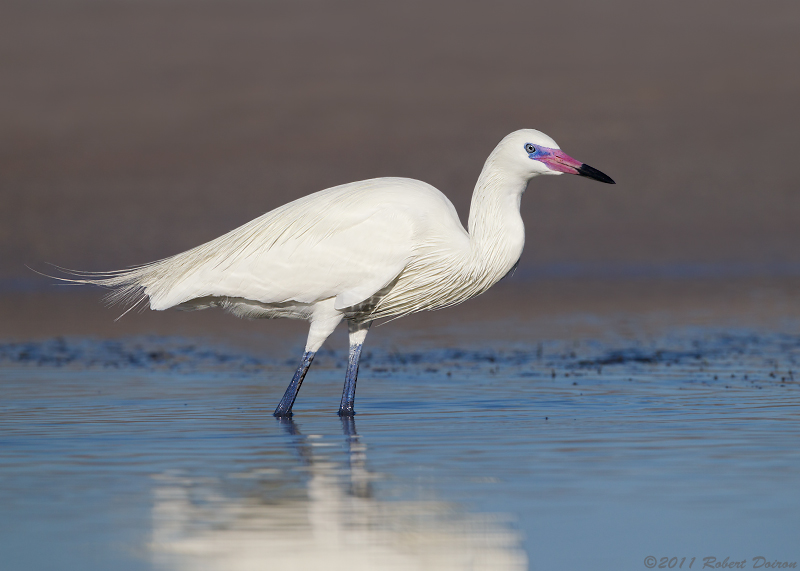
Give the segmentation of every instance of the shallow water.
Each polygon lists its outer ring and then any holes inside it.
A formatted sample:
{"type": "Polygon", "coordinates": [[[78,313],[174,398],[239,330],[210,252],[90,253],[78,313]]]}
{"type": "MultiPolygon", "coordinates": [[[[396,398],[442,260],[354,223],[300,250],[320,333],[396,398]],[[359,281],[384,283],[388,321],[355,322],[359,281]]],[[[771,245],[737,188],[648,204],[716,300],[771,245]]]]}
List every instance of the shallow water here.
{"type": "Polygon", "coordinates": [[[0,345],[3,402],[0,418],[0,544],[6,569],[413,569],[645,569],[645,557],[686,559],[682,568],[702,568],[703,558],[785,561],[800,561],[800,391],[800,337],[742,331],[732,334],[699,329],[671,333],[648,342],[616,341],[549,342],[530,347],[438,349],[398,347],[364,354],[354,422],[336,417],[346,354],[332,351],[320,354],[299,396],[293,421],[278,421],[270,416],[295,363],[263,360],[219,347],[179,338],[134,338],[111,342],[80,338],[0,345]]]}

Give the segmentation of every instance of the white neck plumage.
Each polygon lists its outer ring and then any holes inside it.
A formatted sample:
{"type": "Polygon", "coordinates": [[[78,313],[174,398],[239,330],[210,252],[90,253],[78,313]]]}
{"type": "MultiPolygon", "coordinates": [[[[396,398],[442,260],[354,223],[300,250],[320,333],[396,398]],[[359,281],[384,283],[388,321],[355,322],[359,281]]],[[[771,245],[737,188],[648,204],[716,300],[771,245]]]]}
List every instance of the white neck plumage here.
{"type": "Polygon", "coordinates": [[[493,283],[502,278],[518,261],[523,249],[525,240],[524,226],[520,213],[520,203],[529,179],[497,164],[494,156],[489,156],[476,184],[471,203],[468,225],[473,260],[493,283]]]}

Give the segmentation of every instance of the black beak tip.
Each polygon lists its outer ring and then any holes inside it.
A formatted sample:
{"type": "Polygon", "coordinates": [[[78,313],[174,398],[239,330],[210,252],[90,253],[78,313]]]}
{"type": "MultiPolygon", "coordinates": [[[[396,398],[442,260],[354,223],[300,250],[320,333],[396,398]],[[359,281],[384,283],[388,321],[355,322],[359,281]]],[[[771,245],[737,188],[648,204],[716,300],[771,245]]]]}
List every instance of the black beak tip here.
{"type": "Polygon", "coordinates": [[[577,174],[585,177],[609,184],[616,184],[615,181],[605,174],[598,170],[584,163],[578,170],[577,168],[577,174]]]}

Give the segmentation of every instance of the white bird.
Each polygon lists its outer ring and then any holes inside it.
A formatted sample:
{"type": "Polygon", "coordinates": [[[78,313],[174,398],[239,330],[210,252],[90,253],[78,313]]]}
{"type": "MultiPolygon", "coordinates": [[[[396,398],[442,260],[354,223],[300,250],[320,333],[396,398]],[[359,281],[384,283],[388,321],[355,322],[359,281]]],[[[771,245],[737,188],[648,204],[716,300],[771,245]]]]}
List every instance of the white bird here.
{"type": "Polygon", "coordinates": [[[241,317],[307,319],[310,329],[302,361],[273,415],[280,417],[291,416],[293,403],[316,352],[342,319],[347,319],[349,332],[349,362],[338,415],[352,417],[360,353],[370,325],[376,319],[451,306],[483,293],[515,267],[524,247],[524,226],[519,212],[521,197],[533,176],[571,173],[613,184],[613,179],[563,153],[553,139],[541,132],[525,128],[507,135],[488,156],[473,192],[467,231],[461,224],[454,206],[443,193],[425,182],[403,178],[380,178],[350,183],[323,190],[281,206],[216,239],[185,252],[131,269],[108,272],[72,272],[79,278],[69,281],[110,287],[109,301],[130,304],[129,310],[146,301],[152,310],[221,308],[241,317]]]}

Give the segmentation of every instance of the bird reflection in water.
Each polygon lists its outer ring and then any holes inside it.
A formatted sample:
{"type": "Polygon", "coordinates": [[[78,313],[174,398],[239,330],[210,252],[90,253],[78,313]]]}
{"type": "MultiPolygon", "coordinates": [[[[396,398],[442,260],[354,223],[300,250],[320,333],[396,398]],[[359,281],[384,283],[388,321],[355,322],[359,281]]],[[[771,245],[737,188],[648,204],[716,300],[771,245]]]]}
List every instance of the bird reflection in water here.
{"type": "Polygon", "coordinates": [[[520,536],[499,517],[466,513],[451,503],[436,501],[381,500],[375,496],[372,484],[378,476],[367,469],[366,447],[357,434],[353,417],[341,419],[346,444],[347,462],[334,460],[331,446],[317,435],[303,435],[291,418],[278,419],[297,459],[293,467],[283,470],[270,467],[229,474],[222,478],[193,477],[174,473],[159,476],[155,492],[153,532],[150,548],[156,567],[167,569],[245,571],[290,568],[297,570],[475,570],[527,570],[527,559],[520,546],[520,536]]]}

